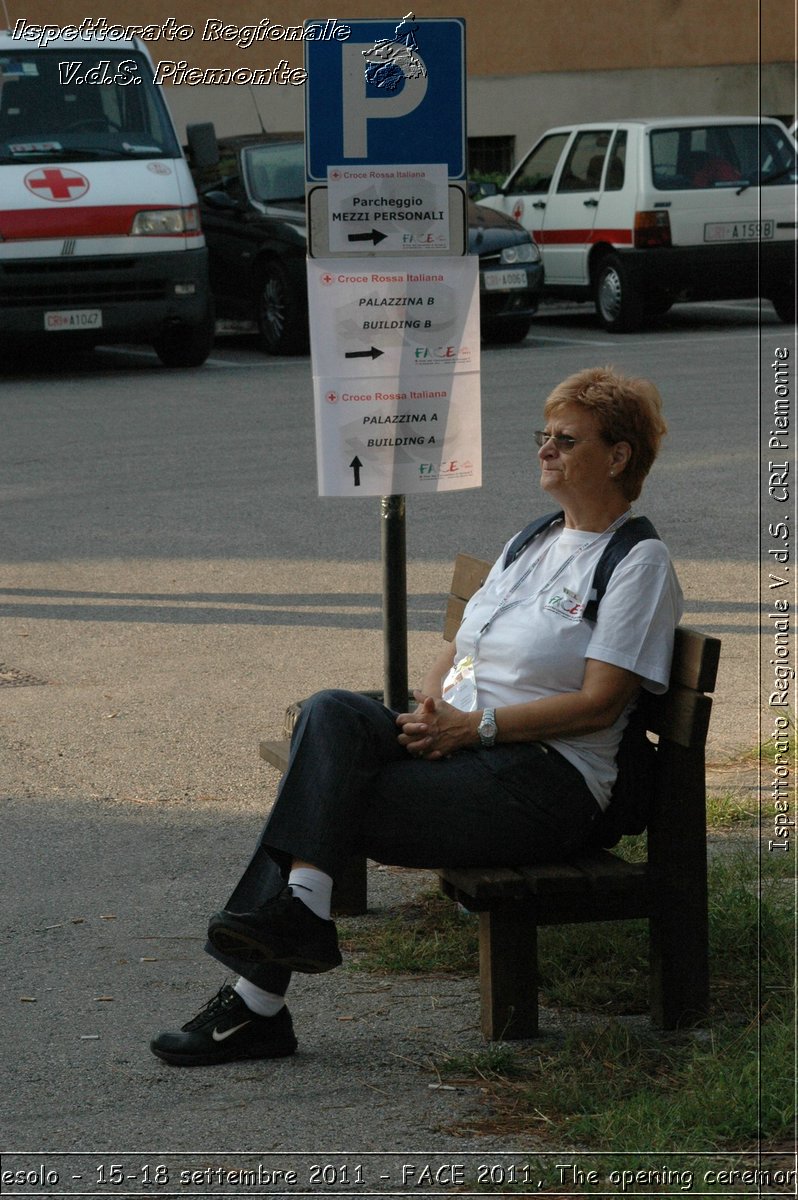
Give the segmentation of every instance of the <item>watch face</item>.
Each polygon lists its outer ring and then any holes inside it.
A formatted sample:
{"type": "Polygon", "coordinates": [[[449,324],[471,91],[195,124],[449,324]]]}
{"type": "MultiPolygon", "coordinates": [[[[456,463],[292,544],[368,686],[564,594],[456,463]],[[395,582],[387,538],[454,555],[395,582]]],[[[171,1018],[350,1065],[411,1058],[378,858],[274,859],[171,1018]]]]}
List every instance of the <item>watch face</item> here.
{"type": "Polygon", "coordinates": [[[497,729],[496,723],[494,718],[486,713],[483,717],[478,728],[479,735],[483,743],[490,744],[495,740],[497,729]]]}

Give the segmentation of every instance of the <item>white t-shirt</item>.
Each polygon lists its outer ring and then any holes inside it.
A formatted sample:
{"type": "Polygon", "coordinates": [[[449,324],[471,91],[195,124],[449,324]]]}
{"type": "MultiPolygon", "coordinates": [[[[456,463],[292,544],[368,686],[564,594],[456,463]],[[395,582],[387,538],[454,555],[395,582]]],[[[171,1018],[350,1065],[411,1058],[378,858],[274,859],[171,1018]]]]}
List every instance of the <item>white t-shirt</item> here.
{"type": "MultiPolygon", "coordinates": [[[[466,654],[474,655],[478,707],[498,707],[581,690],[587,657],[613,664],[641,676],[645,688],[657,694],[667,690],[675,629],[682,614],[682,593],[665,545],[654,539],[638,542],[615,567],[593,623],[582,619],[582,610],[590,598],[594,571],[611,535],[567,529],[559,522],[532,542],[505,571],[502,567],[507,545],[481,588],[468,602],[456,640],[456,661],[466,654]]],[[[616,775],[615,756],[632,704],[611,727],[588,734],[546,740],[580,770],[598,803],[605,808],[616,775]]]]}

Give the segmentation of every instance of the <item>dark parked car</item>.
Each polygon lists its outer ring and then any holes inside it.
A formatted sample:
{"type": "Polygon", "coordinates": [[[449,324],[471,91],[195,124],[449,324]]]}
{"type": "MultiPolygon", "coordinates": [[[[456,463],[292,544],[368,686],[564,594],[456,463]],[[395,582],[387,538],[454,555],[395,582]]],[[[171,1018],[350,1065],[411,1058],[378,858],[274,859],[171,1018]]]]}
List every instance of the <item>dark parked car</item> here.
{"type": "MultiPolygon", "coordinates": [[[[304,145],[302,140],[255,135],[219,141],[220,164],[195,172],[202,224],[209,250],[210,278],[218,318],[228,327],[243,332],[256,329],[262,350],[275,354],[302,353],[308,346],[304,145]]],[[[540,254],[529,233],[513,219],[468,201],[469,251],[480,256],[481,329],[484,339],[494,342],[516,342],[526,336],[542,291],[543,273],[540,254]]]]}
{"type": "Polygon", "coordinates": [[[529,330],[532,318],[537,309],[543,289],[544,274],[540,251],[528,232],[519,223],[505,215],[468,201],[469,252],[480,256],[480,320],[482,337],[487,341],[510,343],[523,340],[529,330]],[[499,222],[490,218],[503,217],[499,222]]]}

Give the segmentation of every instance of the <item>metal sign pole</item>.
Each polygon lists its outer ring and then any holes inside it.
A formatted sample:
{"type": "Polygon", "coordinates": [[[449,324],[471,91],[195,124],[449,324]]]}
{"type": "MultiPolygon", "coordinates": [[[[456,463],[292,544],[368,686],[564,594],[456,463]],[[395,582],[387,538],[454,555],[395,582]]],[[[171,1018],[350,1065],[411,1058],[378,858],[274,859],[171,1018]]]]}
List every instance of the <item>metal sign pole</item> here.
{"type": "Polygon", "coordinates": [[[386,705],[398,711],[408,711],[407,616],[406,556],[406,504],[404,495],[381,496],[381,548],[383,588],[384,695],[386,705]]]}

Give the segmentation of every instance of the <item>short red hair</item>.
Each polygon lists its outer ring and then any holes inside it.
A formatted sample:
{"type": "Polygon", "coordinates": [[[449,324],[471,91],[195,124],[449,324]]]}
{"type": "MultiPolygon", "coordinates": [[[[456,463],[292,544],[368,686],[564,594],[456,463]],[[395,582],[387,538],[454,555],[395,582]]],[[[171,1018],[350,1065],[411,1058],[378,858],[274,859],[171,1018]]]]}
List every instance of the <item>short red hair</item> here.
{"type": "Polygon", "coordinates": [[[647,379],[626,377],[610,367],[586,369],[572,375],[554,388],[545,403],[544,414],[547,419],[565,405],[576,404],[593,413],[598,420],[601,436],[609,445],[625,441],[631,448],[631,455],[626,467],[618,478],[618,483],[626,498],[631,501],[639,496],[645,479],[657,455],[661,440],[667,431],[667,426],[661,414],[662,401],[657,387],[647,379]]]}

